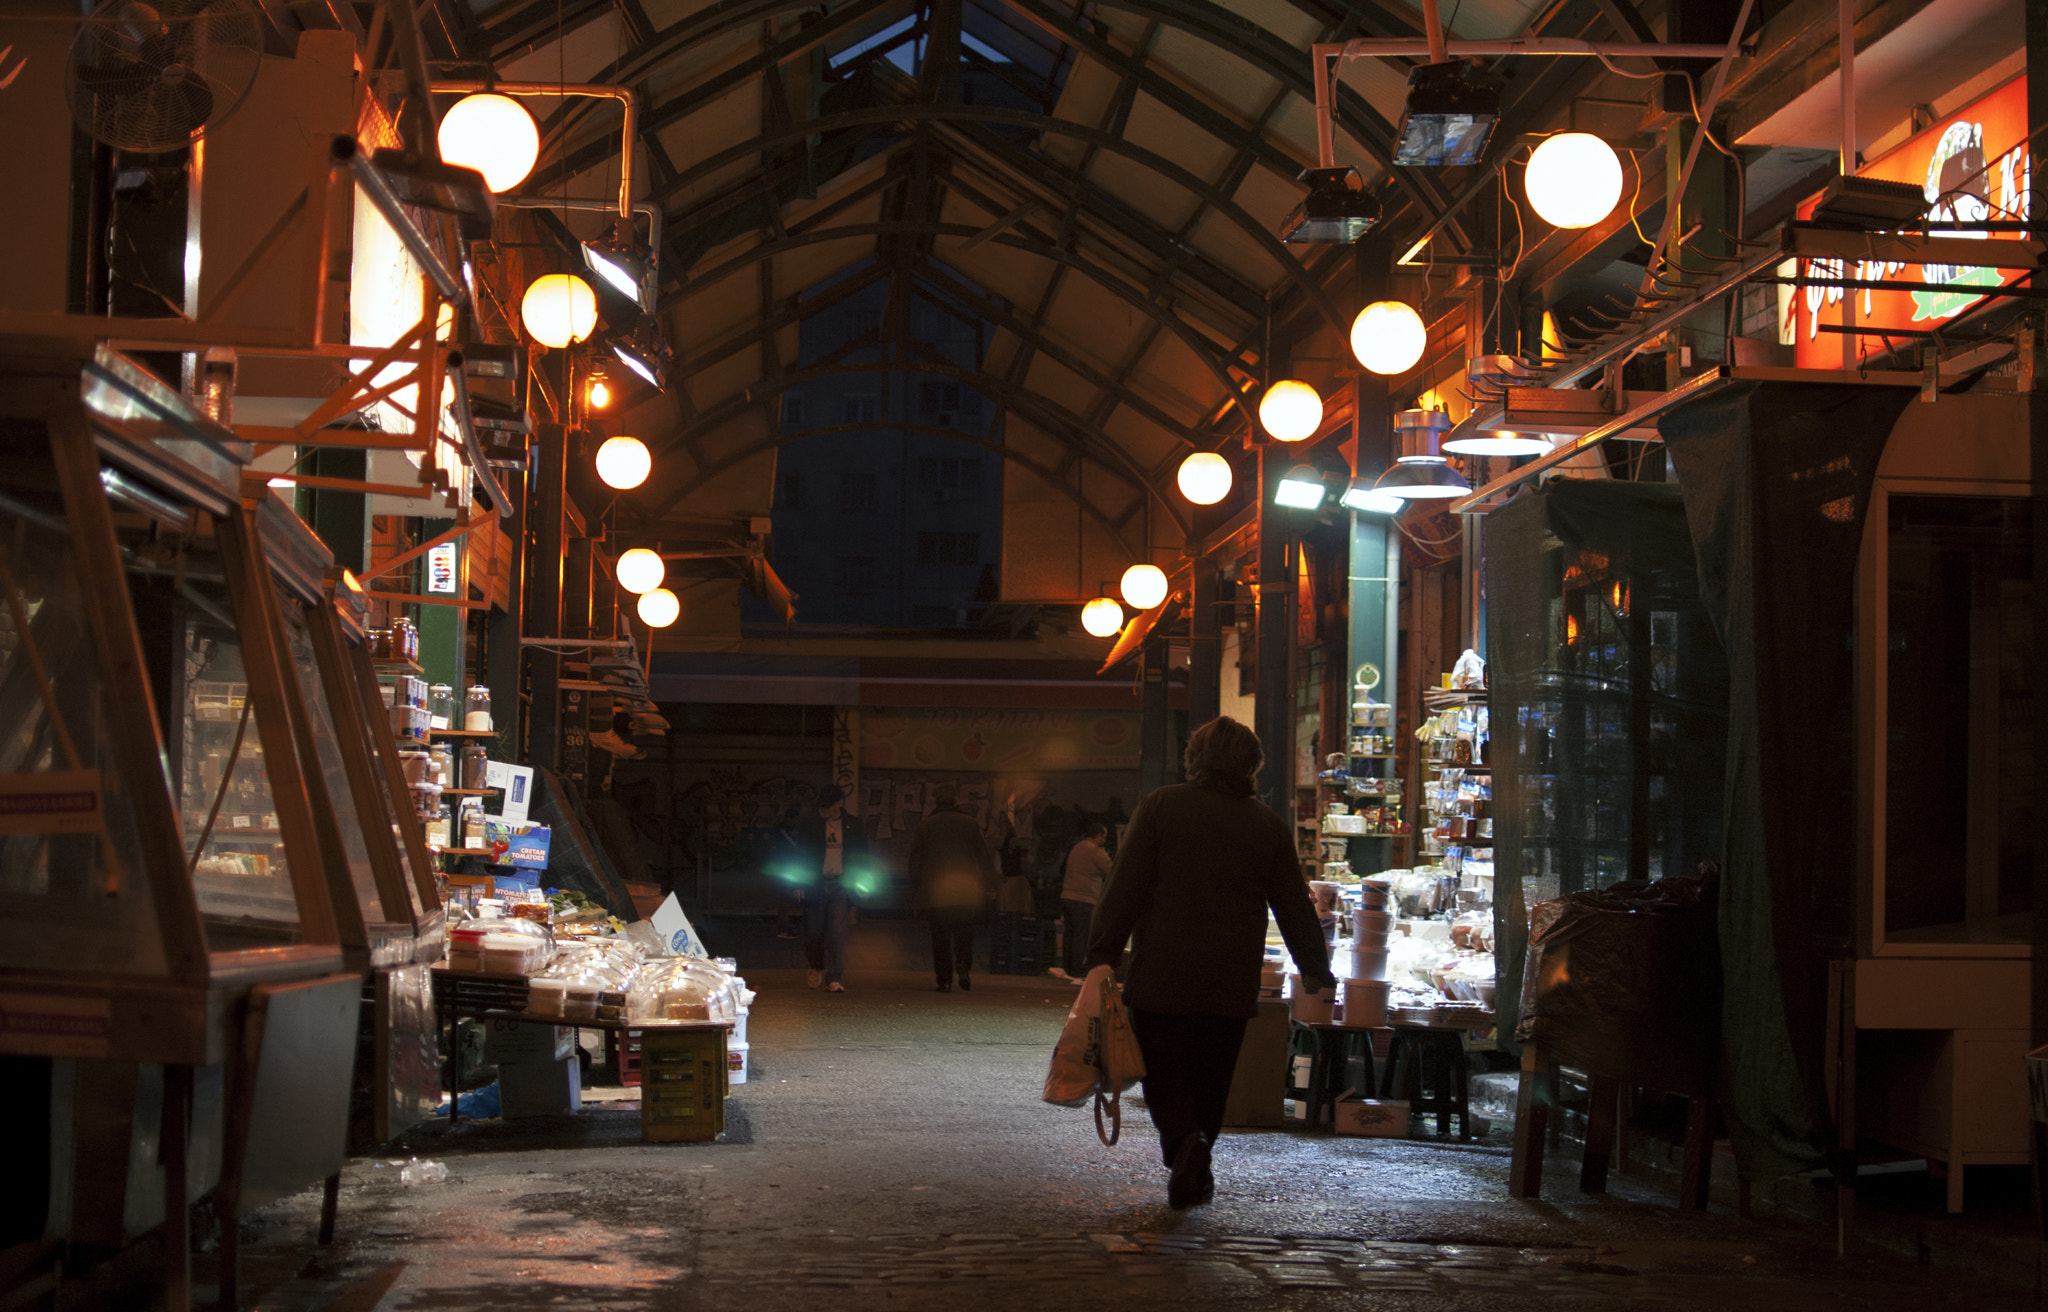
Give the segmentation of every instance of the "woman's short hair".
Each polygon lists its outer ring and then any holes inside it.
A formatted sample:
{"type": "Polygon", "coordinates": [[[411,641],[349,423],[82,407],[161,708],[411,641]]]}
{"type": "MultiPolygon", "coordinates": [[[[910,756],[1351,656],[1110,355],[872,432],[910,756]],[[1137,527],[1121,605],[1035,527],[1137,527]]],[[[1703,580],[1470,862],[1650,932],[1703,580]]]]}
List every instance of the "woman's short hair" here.
{"type": "Polygon", "coordinates": [[[1101,822],[1090,822],[1084,824],[1081,829],[1081,836],[1087,839],[1106,838],[1108,831],[1107,826],[1101,822]]]}
{"type": "Polygon", "coordinates": [[[1252,729],[1229,717],[1222,716],[1196,729],[1187,742],[1184,754],[1184,767],[1190,779],[1203,774],[1219,774],[1249,779],[1256,775],[1264,760],[1262,743],[1252,729]]]}

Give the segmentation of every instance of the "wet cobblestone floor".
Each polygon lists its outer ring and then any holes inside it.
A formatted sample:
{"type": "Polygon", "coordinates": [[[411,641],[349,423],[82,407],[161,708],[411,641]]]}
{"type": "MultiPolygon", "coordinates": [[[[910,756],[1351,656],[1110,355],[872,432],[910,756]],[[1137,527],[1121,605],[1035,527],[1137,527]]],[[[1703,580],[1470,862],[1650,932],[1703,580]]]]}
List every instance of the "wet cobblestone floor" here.
{"type": "Polygon", "coordinates": [[[265,1208],[245,1229],[245,1303],[275,1312],[445,1312],[940,1309],[952,1312],[1098,1307],[1461,1309],[1580,1308],[2014,1309],[2037,1306],[2032,1294],[1874,1254],[1839,1261],[1819,1228],[1676,1213],[1660,1191],[1622,1178],[1600,1199],[1577,1194],[1575,1171],[1554,1163],[1540,1203],[1507,1198],[1505,1130],[1474,1144],[1352,1139],[1295,1131],[1228,1132],[1217,1150],[1218,1199],[1182,1214],[1164,1207],[1164,1174],[1142,1110],[1128,1110],[1127,1139],[1116,1149],[1098,1144],[1089,1115],[1037,1102],[1045,1061],[1071,993],[1054,985],[947,995],[905,991],[763,989],[751,1022],[754,1078],[733,1091],[728,1143],[643,1145],[633,1104],[590,1105],[578,1119],[488,1126],[453,1137],[427,1126],[405,1148],[448,1164],[446,1182],[405,1187],[391,1158],[355,1161],[346,1173],[336,1245],[313,1246],[317,1192],[265,1208]]]}

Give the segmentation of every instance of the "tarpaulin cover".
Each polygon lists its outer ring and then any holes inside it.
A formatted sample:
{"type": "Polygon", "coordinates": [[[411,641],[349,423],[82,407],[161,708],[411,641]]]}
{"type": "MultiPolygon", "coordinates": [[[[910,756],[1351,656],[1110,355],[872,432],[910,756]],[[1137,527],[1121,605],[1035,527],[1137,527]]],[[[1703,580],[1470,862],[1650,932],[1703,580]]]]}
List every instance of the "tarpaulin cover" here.
{"type": "Polygon", "coordinates": [[[1517,1038],[1541,1042],[1554,1060],[1666,1091],[1713,1096],[1720,1023],[1720,974],[1711,879],[1672,877],[1648,884],[1625,882],[1601,891],[1577,892],[1533,908],[1517,1038]]]}
{"type": "Polygon", "coordinates": [[[1832,1137],[1823,1080],[1828,961],[1852,951],[1856,838],[1855,575],[1864,518],[1881,453],[1900,413],[1915,395],[1909,389],[1814,383],[1741,383],[1665,416],[1659,423],[1678,476],[1698,560],[1700,590],[1727,653],[1730,681],[1726,757],[1726,837],[1719,915],[1725,995],[1723,1104],[1742,1175],[1765,1178],[1813,1166],[1832,1137]]]}
{"type": "Polygon", "coordinates": [[[1667,484],[1556,479],[1488,517],[1486,539],[1491,746],[1499,1003],[1506,1034],[1518,1015],[1531,906],[1576,893],[1693,873],[1700,861],[1720,858],[1727,687],[1719,640],[1698,596],[1696,566],[1678,489],[1667,484]]]}

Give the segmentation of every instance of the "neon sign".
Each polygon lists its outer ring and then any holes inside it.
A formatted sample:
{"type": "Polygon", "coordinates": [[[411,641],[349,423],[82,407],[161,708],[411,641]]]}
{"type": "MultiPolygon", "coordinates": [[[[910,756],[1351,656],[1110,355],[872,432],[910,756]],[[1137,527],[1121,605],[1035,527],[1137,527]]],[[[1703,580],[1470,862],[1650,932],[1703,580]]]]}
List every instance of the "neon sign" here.
{"type": "MultiPolygon", "coordinates": [[[[1942,119],[1859,172],[1864,177],[1920,185],[1927,202],[1925,218],[1931,224],[2016,221],[2028,218],[2032,163],[2026,128],[2027,82],[2023,74],[1942,119]]],[[[1962,265],[1918,265],[1889,260],[1801,259],[1798,276],[1853,281],[1939,284],[1932,288],[1855,288],[1804,286],[1780,303],[1800,367],[1835,368],[1844,363],[1843,337],[1820,329],[1850,324],[1871,329],[1936,329],[1984,299],[1970,288],[1999,286],[2023,278],[2026,271],[1962,265]]],[[[1937,231],[1933,235],[1982,239],[1985,231],[1937,231]]],[[[1810,218],[1819,196],[1799,206],[1798,218],[1810,218]]],[[[1852,336],[1847,359],[1868,348],[1852,336]]]]}

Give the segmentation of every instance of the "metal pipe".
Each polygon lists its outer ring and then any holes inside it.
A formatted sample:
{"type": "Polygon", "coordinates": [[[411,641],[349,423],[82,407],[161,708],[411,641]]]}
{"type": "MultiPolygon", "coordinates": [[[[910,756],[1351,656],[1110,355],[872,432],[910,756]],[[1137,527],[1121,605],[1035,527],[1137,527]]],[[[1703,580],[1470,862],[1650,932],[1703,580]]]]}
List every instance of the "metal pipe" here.
{"type": "Polygon", "coordinates": [[[1331,84],[1332,73],[1330,63],[1332,48],[1325,45],[1318,45],[1313,48],[1312,60],[1320,169],[1335,168],[1333,100],[1331,84]]]}
{"type": "Polygon", "coordinates": [[[1854,0],[1838,0],[1839,64],[1842,129],[1839,170],[1843,177],[1853,176],[1857,170],[1858,151],[1856,141],[1854,72],[1855,52],[1854,19],[1854,0]]]}
{"type": "Polygon", "coordinates": [[[368,159],[353,136],[344,134],[333,138],[331,154],[336,167],[345,167],[414,259],[434,282],[444,299],[458,305],[468,304],[467,290],[461,280],[449,270],[405,210],[381,172],[368,159]]]}
{"type": "MultiPolygon", "coordinates": [[[[615,207],[610,202],[588,198],[558,199],[511,197],[498,197],[498,208],[529,208],[579,211],[613,212],[615,207]]],[[[648,247],[659,261],[663,227],[663,210],[650,202],[639,202],[632,205],[631,213],[648,215],[649,221],[648,247]]]]}
{"type": "Polygon", "coordinates": [[[500,519],[510,518],[514,509],[492,472],[488,458],[477,442],[470,407],[462,356],[459,351],[448,351],[446,362],[451,381],[451,402],[466,455],[470,461],[472,475],[481,484],[488,500],[500,519]]]}
{"type": "Polygon", "coordinates": [[[1423,0],[1423,16],[1429,59],[1432,64],[1441,64],[1447,62],[1448,56],[1438,0],[1423,0]]]}
{"type": "Polygon", "coordinates": [[[634,168],[633,153],[637,137],[638,108],[636,95],[628,87],[602,84],[568,84],[529,82],[501,82],[437,81],[431,84],[434,91],[463,94],[492,93],[512,96],[606,98],[621,102],[623,114],[618,215],[630,220],[634,168]]]}
{"type": "MultiPolygon", "coordinates": [[[[1590,42],[1575,38],[1444,39],[1443,52],[1448,57],[1477,56],[1576,56],[1620,58],[1627,57],[1678,59],[1720,59],[1728,52],[1723,45],[1707,43],[1664,43],[1590,42]]],[[[1426,38],[1361,39],[1340,43],[1317,43],[1311,50],[1346,59],[1434,56],[1432,45],[1426,38]]]]}

